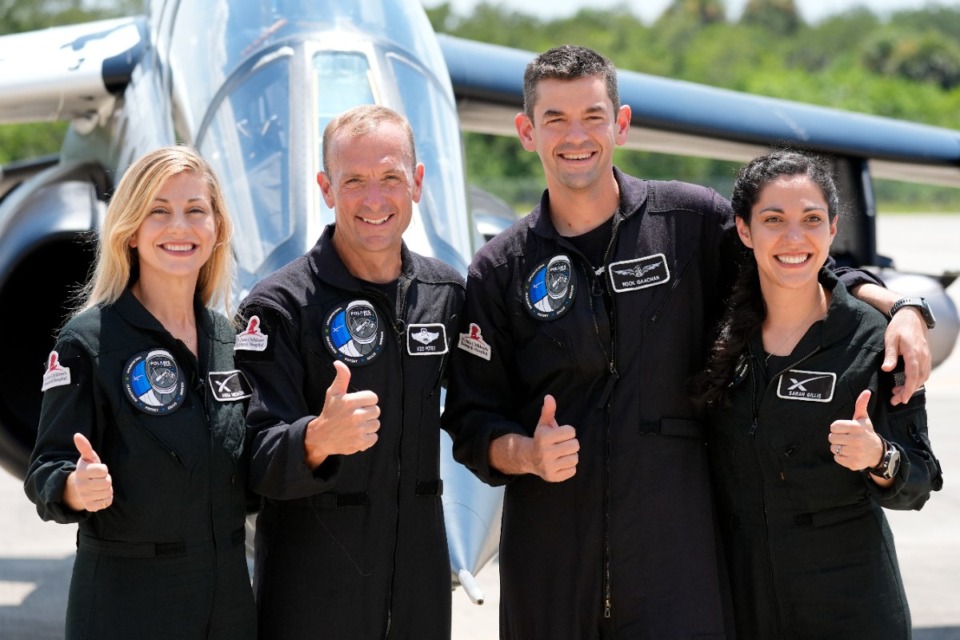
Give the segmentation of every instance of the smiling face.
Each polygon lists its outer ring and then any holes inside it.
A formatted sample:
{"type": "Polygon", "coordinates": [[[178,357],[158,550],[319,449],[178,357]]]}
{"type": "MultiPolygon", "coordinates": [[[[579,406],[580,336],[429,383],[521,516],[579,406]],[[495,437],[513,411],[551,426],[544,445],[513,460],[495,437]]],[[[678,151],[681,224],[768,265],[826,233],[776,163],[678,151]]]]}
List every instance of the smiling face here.
{"type": "Polygon", "coordinates": [[[424,171],[423,164],[413,165],[413,156],[408,137],[402,127],[391,121],[382,121],[371,132],[355,135],[341,130],[332,138],[328,152],[329,172],[320,172],[317,177],[326,204],[335,210],[336,228],[334,243],[341,258],[354,273],[353,263],[393,256],[399,260],[402,235],[411,221],[413,204],[420,201],[424,171]]]}
{"type": "Polygon", "coordinates": [[[537,152],[542,162],[548,187],[552,192],[564,188],[575,191],[589,190],[607,179],[612,180],[613,153],[616,146],[626,143],[630,120],[630,108],[624,105],[615,113],[603,76],[589,76],[572,80],[543,79],[537,85],[532,119],[525,113],[518,114],[515,123],[521,141],[525,149],[537,152]]]}
{"type": "Polygon", "coordinates": [[[744,244],[753,250],[758,265],[761,287],[766,293],[772,287],[798,289],[816,284],[819,270],[827,259],[832,241],[837,231],[836,219],[830,222],[827,202],[820,187],[806,175],[792,175],[775,178],[763,187],[751,209],[751,218],[749,224],[741,217],[736,218],[737,231],[744,244]]]}
{"type": "Polygon", "coordinates": [[[169,277],[193,279],[195,284],[201,268],[211,256],[217,241],[217,225],[208,187],[204,179],[192,172],[186,171],[174,175],[167,179],[154,197],[147,214],[129,243],[130,247],[137,249],[141,281],[169,277]]]}

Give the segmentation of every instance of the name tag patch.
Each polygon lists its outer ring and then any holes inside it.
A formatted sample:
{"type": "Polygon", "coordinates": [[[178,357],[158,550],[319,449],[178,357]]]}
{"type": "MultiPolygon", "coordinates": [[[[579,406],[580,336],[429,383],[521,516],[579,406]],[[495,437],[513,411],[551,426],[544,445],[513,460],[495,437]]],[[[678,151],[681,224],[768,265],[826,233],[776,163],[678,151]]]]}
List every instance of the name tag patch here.
{"type": "Polygon", "coordinates": [[[611,263],[609,267],[609,272],[613,290],[618,293],[633,291],[663,284],[670,280],[670,274],[665,255],[661,253],[635,259],[611,263]]]}
{"type": "Polygon", "coordinates": [[[407,350],[409,355],[417,356],[441,355],[448,352],[445,327],[442,323],[433,323],[429,324],[409,324],[407,332],[407,350]]]}
{"type": "Polygon", "coordinates": [[[220,402],[227,402],[245,399],[251,397],[251,392],[250,387],[242,373],[238,370],[221,372],[209,372],[208,377],[208,381],[214,398],[220,402]]]}
{"type": "Polygon", "coordinates": [[[780,376],[777,387],[777,394],[781,399],[818,402],[828,402],[832,400],[836,383],[836,374],[832,372],[823,372],[796,370],[788,370],[780,376]]]}
{"type": "Polygon", "coordinates": [[[59,362],[59,354],[56,350],[50,352],[48,357],[46,370],[44,374],[41,391],[43,392],[53,387],[69,385],[71,381],[70,368],[62,366],[59,362]]]}

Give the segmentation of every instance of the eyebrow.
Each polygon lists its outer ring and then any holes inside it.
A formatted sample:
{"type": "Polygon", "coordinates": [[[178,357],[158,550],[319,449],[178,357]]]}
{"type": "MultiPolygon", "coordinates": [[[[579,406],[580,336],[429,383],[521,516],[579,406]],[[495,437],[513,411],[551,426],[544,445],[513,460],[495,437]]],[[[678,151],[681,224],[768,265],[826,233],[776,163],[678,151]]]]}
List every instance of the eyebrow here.
{"type": "MultiPolygon", "coordinates": [[[[187,199],[187,202],[208,202],[207,198],[200,196],[194,196],[187,199]]],[[[158,196],[154,197],[154,202],[160,202],[169,203],[170,201],[169,199],[158,196]]]]}
{"type": "MultiPolygon", "coordinates": [[[[757,212],[758,214],[770,211],[772,212],[783,213],[785,212],[782,206],[778,205],[770,205],[772,206],[765,207],[757,212]]],[[[811,205],[804,208],[803,211],[805,213],[812,211],[817,211],[828,212],[828,208],[817,205],[811,205]]]]}
{"type": "MultiPolygon", "coordinates": [[[[565,115],[566,112],[558,109],[546,109],[540,117],[548,117],[552,116],[565,115]]],[[[587,108],[585,112],[590,113],[604,112],[605,108],[603,104],[598,103],[587,108]]]]}

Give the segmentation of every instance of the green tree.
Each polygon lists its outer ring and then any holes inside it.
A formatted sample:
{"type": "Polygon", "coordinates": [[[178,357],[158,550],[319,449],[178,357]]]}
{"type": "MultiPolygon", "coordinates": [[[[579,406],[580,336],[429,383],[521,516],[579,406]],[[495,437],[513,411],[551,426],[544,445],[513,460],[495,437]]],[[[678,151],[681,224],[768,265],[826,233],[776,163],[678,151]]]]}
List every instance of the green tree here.
{"type": "Polygon", "coordinates": [[[929,29],[921,33],[907,31],[891,27],[880,32],[866,45],[863,57],[863,62],[865,67],[877,74],[892,74],[916,81],[933,83],[946,90],[960,86],[960,46],[955,41],[936,30],[929,29]]]}
{"type": "Polygon", "coordinates": [[[741,17],[741,23],[745,25],[758,26],[775,34],[786,35],[794,34],[803,23],[793,0],[749,0],[741,17]]]}

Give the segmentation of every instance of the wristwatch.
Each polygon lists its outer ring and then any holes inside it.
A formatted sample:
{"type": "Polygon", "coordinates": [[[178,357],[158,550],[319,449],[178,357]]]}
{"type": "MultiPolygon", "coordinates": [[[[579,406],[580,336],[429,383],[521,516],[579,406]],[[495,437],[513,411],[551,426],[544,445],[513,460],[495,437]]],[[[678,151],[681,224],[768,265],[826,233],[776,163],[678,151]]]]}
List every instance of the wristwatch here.
{"type": "Polygon", "coordinates": [[[900,451],[893,445],[881,437],[881,441],[885,447],[885,451],[878,465],[868,469],[869,473],[884,479],[891,479],[895,477],[899,469],[900,463],[900,451]]]}
{"type": "Polygon", "coordinates": [[[935,318],[926,300],[921,297],[906,297],[896,301],[891,308],[889,314],[891,318],[901,309],[905,307],[914,307],[918,308],[926,324],[928,329],[934,328],[936,323],[935,318]]]}

